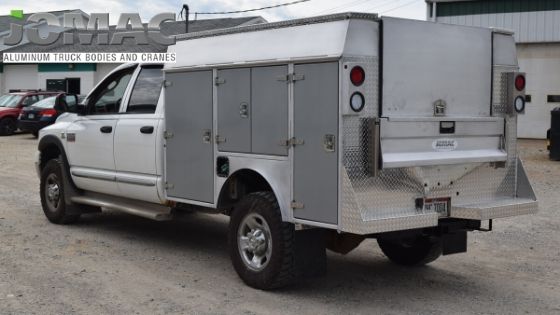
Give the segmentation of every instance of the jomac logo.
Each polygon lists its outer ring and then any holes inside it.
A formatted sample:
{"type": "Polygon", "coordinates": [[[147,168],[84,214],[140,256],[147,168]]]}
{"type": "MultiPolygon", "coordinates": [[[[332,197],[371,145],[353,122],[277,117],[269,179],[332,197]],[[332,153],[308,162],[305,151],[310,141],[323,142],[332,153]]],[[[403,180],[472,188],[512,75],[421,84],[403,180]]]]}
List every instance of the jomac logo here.
{"type": "MultiPolygon", "coordinates": [[[[163,22],[176,20],[174,13],[161,13],[154,16],[148,24],[146,29],[139,14],[135,13],[124,13],[120,15],[115,31],[109,40],[109,13],[95,13],[91,14],[87,23],[83,15],[79,13],[65,13],[63,16],[63,23],[61,23],[58,17],[50,13],[36,13],[28,16],[27,23],[37,23],[44,21],[50,26],[76,29],[78,32],[78,40],[80,45],[91,45],[93,41],[93,35],[97,34],[97,44],[104,45],[122,45],[124,38],[133,38],[138,45],[148,45],[148,38],[161,45],[171,45],[175,43],[175,37],[171,37],[165,36],[161,33],[160,26],[163,22]]],[[[62,33],[64,45],[71,45],[75,44],[74,32],[49,32],[46,37],[42,37],[37,27],[25,28],[25,33],[29,42],[39,45],[49,45],[54,43],[59,39],[62,33]]],[[[10,27],[10,32],[9,36],[4,38],[4,44],[11,46],[19,44],[23,40],[24,30],[24,26],[12,23],[10,27]]]]}

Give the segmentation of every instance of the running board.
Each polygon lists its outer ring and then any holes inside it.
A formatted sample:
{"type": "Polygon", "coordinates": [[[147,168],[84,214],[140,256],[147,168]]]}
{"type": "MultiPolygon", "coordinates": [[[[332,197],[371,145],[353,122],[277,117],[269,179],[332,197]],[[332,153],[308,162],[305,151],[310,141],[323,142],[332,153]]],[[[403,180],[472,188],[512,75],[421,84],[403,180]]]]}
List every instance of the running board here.
{"type": "Polygon", "coordinates": [[[108,209],[122,212],[158,221],[164,221],[172,219],[171,208],[156,204],[112,196],[94,193],[87,193],[83,195],[71,197],[71,201],[77,204],[81,204],[100,207],[108,209]]]}

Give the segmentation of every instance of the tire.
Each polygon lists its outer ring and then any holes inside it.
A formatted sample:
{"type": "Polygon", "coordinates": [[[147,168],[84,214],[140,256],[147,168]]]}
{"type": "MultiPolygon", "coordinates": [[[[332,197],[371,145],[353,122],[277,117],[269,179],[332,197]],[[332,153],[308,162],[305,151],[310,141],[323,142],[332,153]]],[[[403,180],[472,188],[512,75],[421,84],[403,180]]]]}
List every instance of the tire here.
{"type": "Polygon", "coordinates": [[[37,131],[33,132],[30,133],[32,134],[34,138],[38,138],[39,132],[37,131]]]}
{"type": "Polygon", "coordinates": [[[40,188],[41,204],[46,217],[51,223],[58,224],[70,224],[76,222],[80,216],[79,214],[67,214],[67,208],[64,197],[64,184],[62,170],[62,162],[58,159],[54,159],[47,162],[41,173],[40,188]]]}
{"type": "Polygon", "coordinates": [[[7,117],[0,120],[0,136],[9,136],[14,134],[17,129],[17,127],[16,120],[10,117],[7,117]]]}
{"type": "Polygon", "coordinates": [[[405,266],[420,266],[425,265],[434,261],[442,255],[442,247],[440,238],[426,235],[422,235],[413,238],[391,239],[378,238],[377,241],[383,253],[394,263],[405,266]]]}
{"type": "Polygon", "coordinates": [[[248,285],[256,289],[269,290],[287,286],[294,283],[297,276],[295,250],[295,230],[293,224],[282,222],[279,206],[273,193],[269,192],[258,192],[249,194],[242,199],[235,208],[231,216],[228,234],[228,245],[233,266],[241,279],[248,285]]]}

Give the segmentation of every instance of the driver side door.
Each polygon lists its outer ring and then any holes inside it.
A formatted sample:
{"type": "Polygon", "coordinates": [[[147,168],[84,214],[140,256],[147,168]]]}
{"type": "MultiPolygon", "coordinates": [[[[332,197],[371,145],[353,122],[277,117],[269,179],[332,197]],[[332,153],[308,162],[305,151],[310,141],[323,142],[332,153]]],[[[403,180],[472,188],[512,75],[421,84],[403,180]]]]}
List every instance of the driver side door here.
{"type": "Polygon", "coordinates": [[[129,88],[131,79],[136,66],[132,66],[113,73],[97,86],[85,101],[85,112],[74,122],[68,127],[65,139],[72,178],[78,187],[85,190],[109,194],[116,194],[118,189],[116,181],[116,171],[114,157],[114,135],[119,116],[119,111],[129,88]]]}

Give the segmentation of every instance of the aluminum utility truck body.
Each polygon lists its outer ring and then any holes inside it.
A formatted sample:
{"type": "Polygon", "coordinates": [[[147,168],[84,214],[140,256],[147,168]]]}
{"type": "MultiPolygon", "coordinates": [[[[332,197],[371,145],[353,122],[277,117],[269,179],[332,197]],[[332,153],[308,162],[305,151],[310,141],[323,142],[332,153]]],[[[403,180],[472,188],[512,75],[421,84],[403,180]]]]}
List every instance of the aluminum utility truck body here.
{"type": "Polygon", "coordinates": [[[176,64],[156,65],[125,65],[115,70],[88,95],[79,113],[66,114],[54,125],[42,130],[37,164],[41,179],[41,195],[46,216],[55,223],[73,222],[81,213],[102,208],[127,212],[158,220],[168,219],[184,210],[202,210],[231,215],[229,234],[230,254],[236,271],[248,285],[265,289],[291,284],[300,274],[324,269],[325,247],[344,254],[368,237],[376,237],[382,250],[393,261],[407,266],[428,263],[441,255],[466,251],[467,231],[482,230],[482,221],[537,212],[537,202],[516,150],[517,115],[524,113],[525,76],[518,72],[514,39],[508,31],[438,24],[355,13],[350,13],[183,35],[168,50],[177,54],[176,64]]]}

